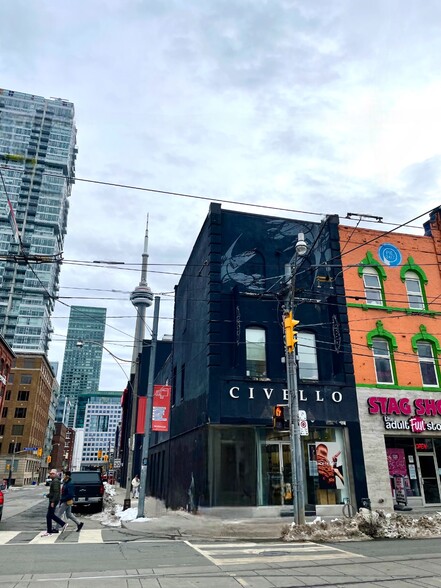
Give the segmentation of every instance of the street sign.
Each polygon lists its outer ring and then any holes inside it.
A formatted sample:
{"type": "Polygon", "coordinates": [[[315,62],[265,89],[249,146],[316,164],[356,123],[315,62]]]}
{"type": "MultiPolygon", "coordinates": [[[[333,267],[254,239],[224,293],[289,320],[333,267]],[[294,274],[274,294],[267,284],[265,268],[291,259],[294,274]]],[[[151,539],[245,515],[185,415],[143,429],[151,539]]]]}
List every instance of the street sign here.
{"type": "Polygon", "coordinates": [[[307,411],[301,410],[299,410],[299,423],[300,435],[302,436],[306,436],[309,434],[309,430],[306,412],[307,411]]]}
{"type": "Polygon", "coordinates": [[[37,451],[38,449],[38,447],[26,447],[22,450],[25,451],[37,451]]]}
{"type": "Polygon", "coordinates": [[[119,458],[115,459],[113,465],[115,469],[117,469],[121,467],[121,459],[117,459],[119,458]]]}

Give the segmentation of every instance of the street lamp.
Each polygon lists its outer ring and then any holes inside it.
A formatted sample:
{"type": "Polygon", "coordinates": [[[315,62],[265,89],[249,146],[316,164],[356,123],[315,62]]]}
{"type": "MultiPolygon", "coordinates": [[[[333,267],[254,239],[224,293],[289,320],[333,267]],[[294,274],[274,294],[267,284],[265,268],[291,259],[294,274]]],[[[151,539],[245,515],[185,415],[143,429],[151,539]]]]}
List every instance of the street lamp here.
{"type": "Polygon", "coordinates": [[[291,463],[293,494],[293,502],[294,522],[299,525],[305,523],[305,507],[304,490],[303,459],[299,420],[299,407],[296,350],[297,341],[295,328],[298,323],[293,317],[295,293],[296,265],[298,255],[302,257],[307,253],[307,247],[303,233],[299,233],[294,255],[290,263],[290,292],[288,298],[287,307],[284,315],[285,349],[290,420],[290,435],[291,463]]]}

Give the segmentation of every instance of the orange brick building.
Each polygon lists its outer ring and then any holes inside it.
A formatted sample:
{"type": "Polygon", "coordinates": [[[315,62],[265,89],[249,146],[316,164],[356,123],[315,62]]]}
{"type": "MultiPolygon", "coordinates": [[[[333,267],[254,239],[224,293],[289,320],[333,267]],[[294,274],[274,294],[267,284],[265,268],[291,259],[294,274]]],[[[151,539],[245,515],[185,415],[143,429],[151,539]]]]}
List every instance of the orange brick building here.
{"type": "Polygon", "coordinates": [[[441,354],[441,209],[435,209],[425,227],[425,235],[414,235],[385,230],[373,230],[339,226],[343,272],[347,304],[368,490],[373,507],[392,508],[405,502],[405,494],[410,506],[441,504],[441,375],[439,361],[441,354]]]}

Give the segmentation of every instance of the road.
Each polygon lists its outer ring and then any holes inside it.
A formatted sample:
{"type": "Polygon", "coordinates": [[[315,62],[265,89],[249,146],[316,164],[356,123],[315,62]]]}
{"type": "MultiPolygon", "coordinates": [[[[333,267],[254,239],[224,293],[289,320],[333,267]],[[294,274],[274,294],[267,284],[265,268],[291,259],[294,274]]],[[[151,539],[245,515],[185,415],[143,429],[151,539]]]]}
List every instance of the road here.
{"type": "MultiPolygon", "coordinates": [[[[72,587],[76,588],[121,587],[172,588],[263,588],[308,586],[318,588],[329,586],[345,588],[407,588],[412,587],[427,588],[441,585],[441,566],[440,539],[393,541],[350,542],[334,544],[199,540],[195,537],[189,540],[167,540],[147,539],[124,529],[104,528],[96,521],[84,516],[85,528],[80,534],[68,529],[64,534],[47,537],[40,537],[46,505],[44,501],[34,504],[31,493],[28,498],[29,508],[0,522],[0,588],[72,587]]],[[[17,499],[26,502],[24,494],[17,499]]]]}

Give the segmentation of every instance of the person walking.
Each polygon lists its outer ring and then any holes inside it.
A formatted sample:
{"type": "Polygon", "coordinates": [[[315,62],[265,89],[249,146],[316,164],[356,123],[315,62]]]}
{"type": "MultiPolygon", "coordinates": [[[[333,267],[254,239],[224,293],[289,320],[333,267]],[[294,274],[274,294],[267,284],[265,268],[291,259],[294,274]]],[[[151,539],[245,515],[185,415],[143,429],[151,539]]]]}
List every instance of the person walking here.
{"type": "Polygon", "coordinates": [[[139,496],[139,492],[140,480],[138,475],[136,475],[132,480],[131,484],[132,486],[132,498],[137,499],[139,496]]]}
{"type": "Polygon", "coordinates": [[[60,491],[61,485],[57,470],[56,469],[52,469],[49,474],[51,481],[48,494],[46,496],[49,500],[48,508],[46,517],[47,527],[47,531],[41,535],[44,536],[48,536],[54,533],[59,533],[58,529],[53,529],[52,525],[52,521],[54,521],[59,525],[62,533],[68,525],[55,514],[55,509],[60,500],[60,491]]]}
{"type": "Polygon", "coordinates": [[[62,520],[64,515],[66,516],[66,527],[67,525],[67,519],[73,520],[77,527],[76,532],[80,532],[84,525],[84,523],[79,521],[73,514],[72,511],[73,500],[75,495],[75,486],[71,478],[71,471],[65,471],[61,491],[60,503],[56,512],[57,516],[62,520]]]}

